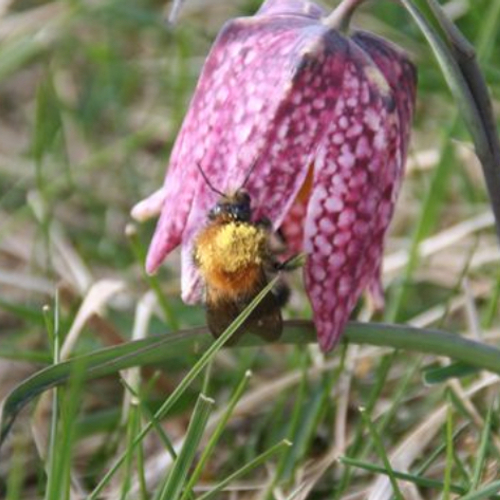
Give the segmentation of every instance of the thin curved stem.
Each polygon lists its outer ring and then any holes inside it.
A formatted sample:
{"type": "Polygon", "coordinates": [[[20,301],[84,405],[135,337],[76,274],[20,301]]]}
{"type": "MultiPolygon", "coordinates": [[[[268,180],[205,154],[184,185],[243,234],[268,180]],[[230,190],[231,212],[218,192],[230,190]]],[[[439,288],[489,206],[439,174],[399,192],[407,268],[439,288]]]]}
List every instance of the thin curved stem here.
{"type": "Polygon", "coordinates": [[[446,42],[442,39],[412,0],[398,0],[410,14],[426,38],[434,53],[449,87],[455,98],[458,107],[474,142],[476,153],[481,163],[495,219],[497,235],[500,241],[500,142],[487,85],[476,58],[474,49],[457,28],[446,16],[438,3],[434,0],[426,0],[429,6],[446,37],[446,42]]]}
{"type": "Polygon", "coordinates": [[[348,30],[350,22],[355,10],[363,3],[367,0],[343,0],[333,11],[330,15],[323,20],[323,23],[329,27],[344,32],[348,30]]]}

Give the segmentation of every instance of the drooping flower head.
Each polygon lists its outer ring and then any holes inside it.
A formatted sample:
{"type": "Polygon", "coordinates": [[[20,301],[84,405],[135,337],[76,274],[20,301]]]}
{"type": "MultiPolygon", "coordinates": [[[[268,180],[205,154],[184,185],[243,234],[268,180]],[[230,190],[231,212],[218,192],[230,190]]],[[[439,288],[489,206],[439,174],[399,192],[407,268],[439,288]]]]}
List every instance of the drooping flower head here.
{"type": "Polygon", "coordinates": [[[231,20],[222,29],[205,62],[198,84],[172,152],[164,186],[156,193],[136,206],[132,214],[139,219],[162,210],[146,261],[147,272],[154,272],[171,250],[182,244],[182,297],[188,303],[198,301],[203,286],[192,260],[193,239],[206,222],[207,212],[216,204],[217,196],[200,173],[200,167],[213,186],[224,193],[240,188],[251,168],[245,188],[251,195],[254,219],[268,218],[276,229],[281,228],[292,251],[308,254],[304,272],[306,290],[311,301],[319,342],[323,350],[329,350],[336,344],[351,312],[364,289],[368,289],[378,305],[384,304],[380,276],[384,235],[390,221],[401,181],[408,143],[415,96],[416,72],[406,55],[385,40],[365,32],[354,32],[349,38],[329,25],[321,7],[304,0],[267,0],[255,16],[231,20]]]}

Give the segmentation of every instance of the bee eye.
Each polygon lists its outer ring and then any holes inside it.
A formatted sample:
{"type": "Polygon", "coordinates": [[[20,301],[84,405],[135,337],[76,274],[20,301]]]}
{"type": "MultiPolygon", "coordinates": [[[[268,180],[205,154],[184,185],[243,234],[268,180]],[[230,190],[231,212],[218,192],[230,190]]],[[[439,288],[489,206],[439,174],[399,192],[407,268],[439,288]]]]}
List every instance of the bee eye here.
{"type": "Polygon", "coordinates": [[[213,219],[217,217],[221,212],[221,206],[218,204],[217,203],[209,212],[209,219],[213,219]]]}
{"type": "Polygon", "coordinates": [[[237,220],[246,222],[250,220],[251,214],[250,208],[248,204],[240,204],[242,205],[235,206],[234,209],[234,216],[237,220]]]}

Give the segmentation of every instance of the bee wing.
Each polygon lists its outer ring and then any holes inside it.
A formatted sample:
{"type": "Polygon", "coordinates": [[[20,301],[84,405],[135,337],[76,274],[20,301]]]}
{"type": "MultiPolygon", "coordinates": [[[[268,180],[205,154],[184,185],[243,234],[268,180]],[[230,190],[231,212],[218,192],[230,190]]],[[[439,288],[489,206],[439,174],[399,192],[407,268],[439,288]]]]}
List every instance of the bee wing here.
{"type": "MultiPolygon", "coordinates": [[[[232,344],[236,343],[241,336],[246,332],[250,332],[255,334],[270,342],[276,340],[281,336],[282,330],[282,319],[279,300],[275,294],[270,291],[253,311],[247,319],[234,334],[230,342],[232,344]]],[[[254,294],[248,296],[243,299],[222,301],[218,300],[212,300],[210,295],[210,290],[208,290],[207,299],[207,323],[210,330],[214,337],[219,337],[267,284],[267,280],[263,271],[261,279],[256,285],[254,294]]]]}
{"type": "Polygon", "coordinates": [[[282,331],[282,319],[280,307],[276,297],[271,291],[259,304],[247,320],[248,326],[248,330],[253,333],[270,342],[278,340],[280,338],[282,331]]]}
{"type": "MultiPolygon", "coordinates": [[[[210,294],[208,292],[206,306],[206,315],[208,328],[214,337],[217,338],[227,329],[236,318],[241,311],[239,310],[237,302],[233,301],[214,301],[210,298],[210,294]]],[[[239,337],[240,333],[236,332],[232,338],[232,344],[239,337]]]]}

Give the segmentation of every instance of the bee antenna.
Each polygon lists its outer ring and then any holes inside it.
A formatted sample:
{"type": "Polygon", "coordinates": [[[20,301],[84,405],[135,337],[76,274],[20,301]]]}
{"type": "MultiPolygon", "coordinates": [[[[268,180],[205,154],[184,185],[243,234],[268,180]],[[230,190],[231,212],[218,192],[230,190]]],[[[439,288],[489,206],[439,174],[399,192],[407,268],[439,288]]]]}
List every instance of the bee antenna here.
{"type": "Polygon", "coordinates": [[[243,189],[248,181],[258,162],[258,158],[256,159],[255,159],[246,175],[245,179],[240,188],[241,189],[243,189]]]}
{"type": "Polygon", "coordinates": [[[196,162],[196,165],[204,180],[211,190],[223,197],[225,196],[225,194],[219,190],[214,187],[208,178],[206,174],[199,163],[200,162],[196,162]]]}

